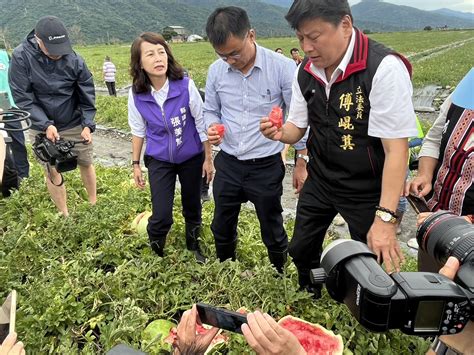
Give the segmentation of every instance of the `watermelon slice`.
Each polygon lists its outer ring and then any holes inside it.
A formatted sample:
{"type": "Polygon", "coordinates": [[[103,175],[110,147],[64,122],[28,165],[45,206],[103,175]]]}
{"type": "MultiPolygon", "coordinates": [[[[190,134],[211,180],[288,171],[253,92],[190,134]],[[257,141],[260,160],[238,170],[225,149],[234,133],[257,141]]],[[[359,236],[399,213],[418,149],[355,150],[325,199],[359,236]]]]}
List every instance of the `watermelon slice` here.
{"type": "Polygon", "coordinates": [[[283,123],[283,112],[281,108],[282,107],[276,106],[274,107],[273,107],[268,117],[270,121],[271,123],[272,121],[273,126],[277,127],[278,129],[282,127],[283,123]]]}
{"type": "Polygon", "coordinates": [[[292,316],[286,316],[279,320],[278,324],[292,333],[296,336],[308,355],[339,355],[343,354],[344,347],[341,335],[336,335],[331,331],[326,329],[318,324],[313,324],[292,316]]]}
{"type": "Polygon", "coordinates": [[[222,124],[216,124],[214,127],[216,128],[218,135],[222,138],[224,136],[225,132],[225,126],[222,124]]]}

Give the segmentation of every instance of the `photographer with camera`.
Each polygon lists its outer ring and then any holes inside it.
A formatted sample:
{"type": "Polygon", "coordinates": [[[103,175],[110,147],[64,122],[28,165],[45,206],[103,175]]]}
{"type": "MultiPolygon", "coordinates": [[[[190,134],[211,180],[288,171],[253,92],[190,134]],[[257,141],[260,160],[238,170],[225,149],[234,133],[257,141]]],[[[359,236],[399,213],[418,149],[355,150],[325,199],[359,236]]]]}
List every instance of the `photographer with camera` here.
{"type": "MultiPolygon", "coordinates": [[[[96,111],[93,78],[82,58],[72,50],[67,31],[64,25],[56,16],[45,16],[38,21],[34,30],[29,33],[24,41],[13,51],[9,74],[10,85],[17,107],[30,113],[33,126],[30,135],[34,143],[39,133],[44,133],[47,139],[54,144],[61,138],[67,141],[78,142],[83,142],[87,144],[77,144],[71,149],[73,154],[77,156],[77,163],[80,167],[81,177],[87,191],[90,204],[96,204],[96,178],[95,171],[92,161],[93,151],[91,134],[95,128],[94,118],[96,111]]],[[[45,173],[48,190],[56,206],[64,216],[68,215],[66,192],[62,177],[55,167],[47,164],[45,173]]],[[[67,154],[69,148],[67,143],[45,150],[50,152],[57,150],[63,153],[67,154]]]]}
{"type": "MultiPolygon", "coordinates": [[[[428,209],[432,211],[445,210],[455,214],[465,216],[472,222],[472,216],[474,212],[474,186],[473,182],[474,166],[473,124],[474,116],[474,68],[471,68],[467,75],[463,78],[454,91],[441,106],[439,116],[427,134],[420,152],[419,166],[417,176],[405,187],[405,195],[413,194],[418,197],[425,198],[428,209]]],[[[435,263],[424,251],[418,249],[418,262],[419,270],[426,271],[436,271],[441,266],[435,263]]],[[[428,215],[419,215],[420,221],[428,215]]]]}

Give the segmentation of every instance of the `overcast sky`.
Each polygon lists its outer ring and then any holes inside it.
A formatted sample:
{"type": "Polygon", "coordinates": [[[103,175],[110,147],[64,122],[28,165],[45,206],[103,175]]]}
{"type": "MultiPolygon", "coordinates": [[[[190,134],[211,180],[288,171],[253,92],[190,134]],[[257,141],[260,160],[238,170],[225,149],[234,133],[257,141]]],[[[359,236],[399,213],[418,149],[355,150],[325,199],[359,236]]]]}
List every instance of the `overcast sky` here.
{"type": "MultiPolygon", "coordinates": [[[[452,10],[460,11],[465,12],[474,12],[474,0],[384,0],[384,2],[392,3],[398,5],[404,5],[414,7],[423,10],[434,10],[442,8],[448,8],[452,10]]],[[[353,5],[361,1],[359,0],[349,0],[350,5],[353,5]]]]}

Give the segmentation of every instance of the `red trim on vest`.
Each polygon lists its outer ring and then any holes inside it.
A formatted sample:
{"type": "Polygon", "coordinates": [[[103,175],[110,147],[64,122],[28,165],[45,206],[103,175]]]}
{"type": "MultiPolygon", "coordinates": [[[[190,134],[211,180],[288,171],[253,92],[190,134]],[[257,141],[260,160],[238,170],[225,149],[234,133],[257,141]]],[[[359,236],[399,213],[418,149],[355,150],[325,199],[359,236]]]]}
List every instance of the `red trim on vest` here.
{"type": "Polygon", "coordinates": [[[361,71],[366,69],[367,65],[368,51],[368,37],[356,28],[355,29],[355,37],[354,50],[350,61],[345,71],[344,76],[341,75],[337,78],[336,83],[342,81],[354,73],[361,71]]]}
{"type": "Polygon", "coordinates": [[[313,76],[324,88],[326,84],[315,74],[311,71],[310,67],[312,63],[309,59],[308,60],[305,66],[304,65],[304,70],[307,72],[312,76],[313,76]]]}

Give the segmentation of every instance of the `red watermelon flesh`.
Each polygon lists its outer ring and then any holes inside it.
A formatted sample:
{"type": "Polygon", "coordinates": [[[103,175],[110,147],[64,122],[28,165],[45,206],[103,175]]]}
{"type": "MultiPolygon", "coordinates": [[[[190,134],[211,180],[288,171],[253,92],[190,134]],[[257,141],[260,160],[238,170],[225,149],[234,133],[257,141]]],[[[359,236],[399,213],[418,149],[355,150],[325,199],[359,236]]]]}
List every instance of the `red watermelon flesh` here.
{"type": "Polygon", "coordinates": [[[333,332],[326,329],[318,324],[313,324],[292,316],[286,316],[278,322],[282,327],[288,330],[296,336],[308,355],[338,355],[343,353],[344,346],[340,335],[335,335],[333,332]]]}
{"type": "Polygon", "coordinates": [[[216,124],[214,127],[216,128],[218,135],[222,138],[224,136],[225,132],[225,126],[222,124],[216,124]]]}
{"type": "Polygon", "coordinates": [[[282,127],[283,121],[283,112],[280,106],[275,106],[270,113],[268,117],[269,117],[270,123],[271,121],[273,125],[278,128],[278,129],[282,127]]]}

